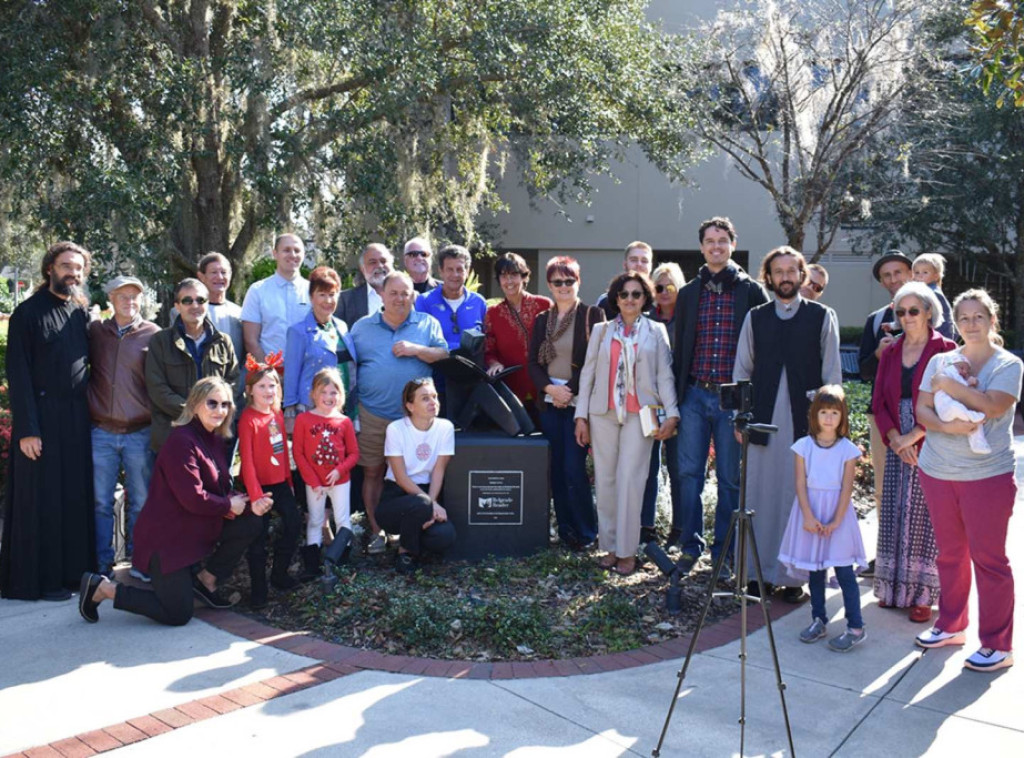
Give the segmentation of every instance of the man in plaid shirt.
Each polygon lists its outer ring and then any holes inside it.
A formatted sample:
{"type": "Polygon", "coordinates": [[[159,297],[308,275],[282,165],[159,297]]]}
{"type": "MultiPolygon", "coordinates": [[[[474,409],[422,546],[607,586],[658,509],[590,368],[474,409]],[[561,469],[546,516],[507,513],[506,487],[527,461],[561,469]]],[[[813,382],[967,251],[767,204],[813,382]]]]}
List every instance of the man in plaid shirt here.
{"type": "Polygon", "coordinates": [[[685,570],[693,566],[707,545],[703,537],[703,507],[701,501],[710,442],[714,440],[718,494],[711,554],[714,561],[721,551],[732,512],[738,505],[740,447],[733,435],[732,412],[720,410],[718,392],[721,384],[730,383],[740,329],[749,310],[769,300],[765,290],[732,260],[737,238],[733,223],[727,217],[714,217],[701,223],[698,236],[705,261],[697,276],[680,290],[676,307],[676,330],[674,363],[680,414],[678,447],[685,529],[672,529],[665,547],[682,551],[680,562],[685,570]]]}

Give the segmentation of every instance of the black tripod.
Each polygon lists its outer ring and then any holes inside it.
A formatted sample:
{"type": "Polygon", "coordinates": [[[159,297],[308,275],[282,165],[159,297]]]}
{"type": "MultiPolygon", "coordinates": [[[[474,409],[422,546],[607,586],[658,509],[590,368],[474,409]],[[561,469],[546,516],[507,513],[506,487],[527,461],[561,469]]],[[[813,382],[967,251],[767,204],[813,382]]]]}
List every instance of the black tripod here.
{"type": "Polygon", "coordinates": [[[771,433],[779,431],[774,425],[752,423],[752,413],[744,412],[735,416],[735,426],[742,436],[739,503],[732,515],[724,543],[730,545],[734,534],[736,538],[735,558],[736,562],[735,585],[730,592],[716,592],[715,588],[725,565],[728,550],[722,550],[715,564],[702,611],[692,636],[682,668],[677,674],[678,682],[657,745],[651,752],[657,758],[660,754],[683,682],[714,597],[734,597],[740,604],[741,629],[740,634],[741,691],[740,696],[740,755],[744,756],[745,738],[745,722],[747,638],[747,602],[755,602],[760,604],[764,617],[782,708],[790,754],[795,757],[792,735],[784,693],[786,686],[782,678],[771,622],[765,602],[765,588],[756,540],[750,522],[755,513],[746,508],[746,474],[750,431],[771,433]],[[756,574],[760,598],[747,594],[747,548],[749,544],[756,574]]]}

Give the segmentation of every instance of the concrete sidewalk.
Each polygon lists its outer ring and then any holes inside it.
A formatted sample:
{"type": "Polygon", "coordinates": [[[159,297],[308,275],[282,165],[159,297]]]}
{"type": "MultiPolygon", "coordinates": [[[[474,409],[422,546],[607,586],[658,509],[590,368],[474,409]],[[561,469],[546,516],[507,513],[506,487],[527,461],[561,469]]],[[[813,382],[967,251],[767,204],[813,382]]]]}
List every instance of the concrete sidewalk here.
{"type": "MultiPolygon", "coordinates": [[[[111,750],[131,755],[205,755],[226,750],[248,756],[335,755],[354,756],[647,756],[658,741],[682,657],[618,671],[588,675],[474,679],[365,670],[385,657],[359,653],[341,661],[330,660],[329,646],[295,635],[242,635],[243,618],[235,616],[240,636],[198,620],[174,630],[102,606],[99,625],[82,623],[74,604],[0,602],[0,754],[85,755],[111,750]]],[[[989,676],[962,670],[963,659],[979,645],[973,628],[965,648],[919,651],[911,641],[925,627],[907,622],[904,612],[877,608],[866,579],[861,584],[869,640],[847,655],[798,642],[798,633],[810,620],[806,604],[773,622],[796,752],[800,756],[907,756],[1024,756],[1024,664],[989,676]]],[[[696,654],[688,671],[662,756],[726,756],[739,754],[741,673],[738,639],[696,654]]],[[[746,755],[789,755],[765,628],[749,634],[746,674],[746,755]]],[[[1011,519],[1010,555],[1024,556],[1024,520],[1011,519]]],[[[841,597],[831,592],[832,634],[842,631],[841,597]]],[[[396,659],[395,670],[415,670],[414,659],[396,659]]],[[[703,634],[718,640],[722,630],[711,626],[703,634]]],[[[1016,618],[1021,627],[1024,604],[1018,604],[1016,618]]],[[[436,673],[428,661],[419,670],[436,673]]]]}

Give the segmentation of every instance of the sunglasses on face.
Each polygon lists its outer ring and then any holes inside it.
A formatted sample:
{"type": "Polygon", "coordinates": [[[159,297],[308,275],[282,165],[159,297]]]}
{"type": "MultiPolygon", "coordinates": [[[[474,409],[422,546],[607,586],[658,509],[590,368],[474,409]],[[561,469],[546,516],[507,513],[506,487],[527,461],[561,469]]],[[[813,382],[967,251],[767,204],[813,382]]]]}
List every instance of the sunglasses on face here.
{"type": "Polygon", "coordinates": [[[906,315],[911,315],[909,316],[915,317],[921,314],[921,309],[917,307],[912,307],[908,309],[904,309],[900,308],[894,311],[896,318],[902,318],[906,315]]]}
{"type": "Polygon", "coordinates": [[[205,402],[206,407],[211,411],[215,411],[219,409],[227,411],[231,409],[233,405],[231,401],[218,401],[208,398],[205,402]]]}
{"type": "Polygon", "coordinates": [[[662,294],[666,292],[673,293],[677,291],[677,287],[673,284],[663,285],[657,284],[659,285],[655,285],[655,290],[656,294],[662,294]]]}
{"type": "Polygon", "coordinates": [[[419,257],[425,258],[430,256],[428,252],[420,250],[412,250],[405,253],[406,256],[419,257]]]}
{"type": "Polygon", "coordinates": [[[618,299],[624,301],[631,298],[634,300],[639,300],[645,296],[642,290],[620,290],[618,293],[618,299]]]}
{"type": "Polygon", "coordinates": [[[819,294],[823,293],[824,289],[825,289],[823,285],[817,283],[812,281],[807,282],[807,286],[815,292],[819,294]]]}
{"type": "Polygon", "coordinates": [[[556,288],[567,287],[571,287],[578,281],[574,278],[567,278],[565,279],[555,279],[549,280],[549,284],[556,288]]]}
{"type": "Polygon", "coordinates": [[[208,302],[207,298],[199,296],[194,298],[190,296],[185,296],[180,299],[179,303],[185,306],[190,306],[194,304],[200,305],[204,305],[208,302]]]}

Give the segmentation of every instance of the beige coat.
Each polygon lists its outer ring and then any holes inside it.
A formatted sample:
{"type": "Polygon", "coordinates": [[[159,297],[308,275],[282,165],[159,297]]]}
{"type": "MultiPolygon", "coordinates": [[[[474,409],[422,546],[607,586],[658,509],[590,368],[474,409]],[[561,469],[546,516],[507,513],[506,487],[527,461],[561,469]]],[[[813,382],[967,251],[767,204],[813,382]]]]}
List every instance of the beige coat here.
{"type": "MultiPolygon", "coordinates": [[[[637,397],[640,405],[663,405],[667,417],[679,417],[675,380],[672,369],[672,357],[667,332],[664,325],[642,316],[648,327],[638,346],[635,368],[637,397]]],[[[602,415],[614,409],[609,403],[610,354],[614,322],[597,323],[593,329],[580,379],[575,418],[588,418],[589,414],[602,415]]]]}

